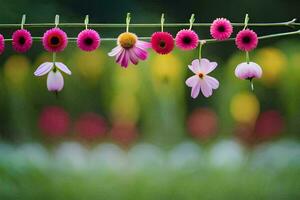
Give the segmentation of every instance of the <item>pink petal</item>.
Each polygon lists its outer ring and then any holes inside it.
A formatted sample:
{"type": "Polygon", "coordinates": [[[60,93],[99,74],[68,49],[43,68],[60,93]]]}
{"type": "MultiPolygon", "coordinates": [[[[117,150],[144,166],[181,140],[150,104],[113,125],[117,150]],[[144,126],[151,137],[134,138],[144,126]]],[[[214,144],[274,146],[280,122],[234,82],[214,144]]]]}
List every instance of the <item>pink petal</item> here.
{"type": "Polygon", "coordinates": [[[138,58],[142,60],[143,60],[147,59],[148,55],[147,51],[144,50],[138,47],[133,47],[133,50],[138,58]]]}
{"type": "Polygon", "coordinates": [[[200,90],[200,81],[198,81],[197,84],[195,84],[192,88],[191,93],[191,97],[195,99],[195,97],[196,99],[199,94],[200,90]]]}
{"type": "Polygon", "coordinates": [[[136,47],[143,49],[151,48],[151,43],[138,40],[136,44],[136,47]]]}
{"type": "Polygon", "coordinates": [[[201,72],[205,73],[206,74],[212,71],[211,69],[212,67],[210,61],[208,59],[202,58],[200,62],[200,68],[201,72]]]}
{"type": "Polygon", "coordinates": [[[194,59],[196,60],[193,60],[191,65],[188,65],[189,68],[193,73],[198,74],[200,70],[200,64],[199,59],[194,59]]]}
{"type": "Polygon", "coordinates": [[[121,50],[122,52],[122,47],[118,45],[119,46],[117,46],[111,50],[112,51],[107,54],[112,57],[117,55],[121,50]]]}
{"type": "Polygon", "coordinates": [[[54,92],[58,92],[62,90],[64,85],[64,80],[62,74],[57,70],[56,72],[50,71],[47,78],[47,87],[49,91],[54,92]]]}
{"type": "Polygon", "coordinates": [[[122,59],[121,57],[119,64],[120,62],[121,66],[126,68],[128,66],[129,60],[129,51],[127,50],[125,50],[123,54],[122,59]]]}
{"type": "Polygon", "coordinates": [[[42,76],[46,74],[51,70],[54,65],[53,62],[47,62],[43,63],[38,67],[34,73],[35,76],[42,76]]]}
{"type": "Polygon", "coordinates": [[[202,94],[206,97],[208,97],[212,95],[212,88],[203,78],[200,82],[201,90],[202,94]]]}
{"type": "Polygon", "coordinates": [[[136,65],[138,64],[139,60],[135,53],[133,49],[130,49],[129,52],[129,57],[131,62],[136,65]]]}
{"type": "Polygon", "coordinates": [[[123,49],[116,55],[116,62],[119,63],[120,63],[120,61],[123,57],[125,55],[125,51],[127,50],[123,49]]]}
{"type": "Polygon", "coordinates": [[[210,62],[210,69],[207,70],[206,73],[207,74],[211,72],[216,68],[218,64],[215,62],[210,62]]]}
{"type": "Polygon", "coordinates": [[[71,72],[68,67],[64,64],[60,62],[55,62],[55,64],[57,67],[58,68],[65,73],[69,75],[71,75],[71,72]]]}
{"type": "Polygon", "coordinates": [[[209,85],[213,88],[211,89],[217,89],[219,86],[219,81],[213,77],[206,75],[204,78],[204,79],[208,84],[209,85]]]}
{"type": "Polygon", "coordinates": [[[194,87],[200,80],[198,76],[199,75],[195,75],[190,77],[185,81],[187,82],[185,82],[187,86],[192,87],[194,87]]]}

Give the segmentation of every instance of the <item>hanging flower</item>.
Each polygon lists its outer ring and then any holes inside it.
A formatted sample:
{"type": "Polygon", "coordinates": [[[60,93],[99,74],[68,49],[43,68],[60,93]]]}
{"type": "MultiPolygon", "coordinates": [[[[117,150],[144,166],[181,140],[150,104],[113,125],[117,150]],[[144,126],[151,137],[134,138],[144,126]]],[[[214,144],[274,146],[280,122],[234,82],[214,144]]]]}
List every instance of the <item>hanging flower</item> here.
{"type": "Polygon", "coordinates": [[[215,62],[211,62],[207,59],[201,59],[199,62],[199,59],[194,59],[196,60],[193,60],[191,65],[188,66],[189,68],[195,75],[191,77],[186,80],[186,84],[188,87],[192,87],[191,96],[192,98],[196,98],[199,94],[200,90],[205,97],[208,97],[212,95],[213,89],[217,89],[219,87],[219,83],[218,80],[208,75],[211,72],[217,67],[217,63],[215,62]]]}
{"type": "Polygon", "coordinates": [[[92,29],[87,29],[82,31],[78,34],[77,41],[77,45],[81,50],[86,51],[91,51],[96,50],[99,46],[101,41],[100,38],[99,34],[94,30],[92,29]]]}
{"type": "Polygon", "coordinates": [[[43,45],[45,49],[46,50],[50,52],[59,52],[63,51],[66,47],[68,43],[68,40],[67,35],[64,31],[59,28],[54,28],[47,30],[44,34],[42,39],[43,45]]]}
{"type": "Polygon", "coordinates": [[[230,22],[230,21],[225,18],[219,18],[215,19],[210,27],[210,33],[213,38],[217,40],[224,40],[228,39],[231,35],[233,31],[233,28],[230,22]]]}
{"type": "Polygon", "coordinates": [[[260,66],[257,64],[253,62],[248,62],[250,63],[244,62],[243,62],[236,67],[235,72],[235,76],[240,79],[244,79],[251,80],[254,78],[261,78],[262,74],[262,70],[260,66]]]}
{"type": "Polygon", "coordinates": [[[166,32],[156,32],[152,34],[151,39],[151,44],[153,49],[159,54],[167,54],[171,52],[173,50],[174,46],[174,41],[173,37],[170,33],[166,32]]]}
{"type": "Polygon", "coordinates": [[[0,34],[0,55],[4,52],[5,48],[5,42],[4,38],[2,34],[0,34]]]}
{"type": "Polygon", "coordinates": [[[44,63],[43,63],[38,67],[34,73],[35,76],[42,76],[48,73],[47,82],[47,87],[49,91],[54,92],[58,92],[62,90],[64,85],[64,80],[62,75],[60,71],[61,71],[69,75],[71,75],[71,72],[67,66],[60,62],[46,62],[44,63]]]}
{"type": "Polygon", "coordinates": [[[179,31],[176,36],[175,41],[177,47],[183,50],[190,50],[194,49],[198,46],[199,42],[199,40],[198,35],[192,30],[184,29],[180,31],[179,31]]]}
{"type": "Polygon", "coordinates": [[[14,32],[12,36],[12,46],[15,51],[20,53],[24,53],[30,49],[32,45],[32,40],[31,33],[25,29],[19,29],[14,32]]]}
{"type": "Polygon", "coordinates": [[[236,37],[235,42],[238,48],[243,51],[248,51],[248,52],[256,48],[258,43],[258,39],[257,35],[254,31],[249,29],[245,29],[240,31],[239,32],[236,37]]]}
{"type": "Polygon", "coordinates": [[[129,62],[129,61],[135,65],[137,65],[139,61],[139,59],[143,60],[147,59],[148,55],[147,49],[151,47],[150,43],[138,40],[138,38],[135,34],[128,32],[124,32],[118,36],[117,43],[117,47],[113,48],[110,53],[107,54],[112,57],[115,56],[116,58],[116,62],[121,65],[121,66],[126,68],[128,66],[129,62]]]}

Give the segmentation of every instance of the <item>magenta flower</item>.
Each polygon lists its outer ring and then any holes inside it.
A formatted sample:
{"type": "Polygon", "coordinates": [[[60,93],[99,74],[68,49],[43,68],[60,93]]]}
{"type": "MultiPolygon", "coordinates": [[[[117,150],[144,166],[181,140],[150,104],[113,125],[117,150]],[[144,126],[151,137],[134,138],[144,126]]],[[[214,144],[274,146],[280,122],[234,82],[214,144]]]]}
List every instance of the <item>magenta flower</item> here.
{"type": "Polygon", "coordinates": [[[64,31],[59,28],[54,28],[47,30],[44,34],[42,39],[43,45],[45,49],[46,50],[50,52],[59,52],[63,51],[66,47],[68,43],[68,40],[67,35],[64,31]]]}
{"type": "Polygon", "coordinates": [[[77,41],[77,45],[81,50],[86,51],[92,51],[96,50],[99,46],[101,41],[100,38],[99,34],[94,30],[92,29],[87,29],[82,31],[78,34],[77,41]]]}
{"type": "Polygon", "coordinates": [[[14,32],[12,36],[12,46],[15,51],[20,53],[24,53],[30,49],[32,45],[32,40],[31,33],[28,31],[24,29],[19,29],[14,32]]]}
{"type": "Polygon", "coordinates": [[[199,59],[194,59],[196,60],[193,60],[191,65],[188,66],[189,68],[195,75],[191,77],[186,80],[186,84],[188,87],[192,87],[191,96],[192,98],[196,98],[199,94],[200,90],[205,97],[208,97],[212,95],[213,91],[213,89],[217,89],[219,87],[219,83],[218,80],[208,75],[211,72],[217,67],[217,63],[215,62],[211,62],[207,59],[201,59],[199,62],[199,59]]]}
{"type": "Polygon", "coordinates": [[[139,60],[146,60],[148,56],[148,54],[147,49],[151,47],[150,43],[138,40],[138,38],[135,34],[128,32],[124,32],[118,36],[117,43],[117,47],[113,48],[110,53],[107,54],[112,57],[116,56],[116,62],[121,65],[121,66],[126,68],[130,62],[136,65],[138,64],[139,60]]]}
{"type": "Polygon", "coordinates": [[[245,29],[240,31],[239,32],[236,37],[235,42],[237,46],[240,50],[249,52],[250,51],[256,48],[258,43],[258,39],[257,35],[254,31],[249,29],[245,29]]]}
{"type": "Polygon", "coordinates": [[[47,82],[47,87],[49,91],[54,92],[58,92],[62,90],[64,85],[64,80],[62,75],[60,71],[61,71],[69,75],[71,75],[71,72],[68,67],[64,64],[60,62],[54,62],[56,63],[50,62],[46,62],[44,63],[43,63],[38,67],[34,73],[35,76],[42,76],[48,73],[47,82]]]}
{"type": "Polygon", "coordinates": [[[171,52],[173,50],[174,46],[174,41],[173,37],[170,33],[166,32],[156,32],[152,34],[151,39],[151,43],[153,50],[157,52],[159,54],[167,54],[171,52]]]}
{"type": "Polygon", "coordinates": [[[254,78],[261,78],[262,74],[262,70],[261,67],[257,64],[253,62],[246,63],[248,62],[243,62],[236,67],[235,72],[235,76],[239,78],[240,79],[245,79],[250,80],[254,78]]]}
{"type": "Polygon", "coordinates": [[[228,20],[224,18],[219,18],[215,19],[210,27],[210,33],[213,38],[217,40],[224,40],[228,39],[231,35],[233,31],[233,28],[229,20],[228,20]]]}
{"type": "Polygon", "coordinates": [[[0,34],[0,55],[4,52],[5,48],[5,42],[4,38],[2,34],[0,34]]]}
{"type": "Polygon", "coordinates": [[[198,35],[192,30],[184,29],[180,31],[176,34],[175,41],[177,47],[183,50],[190,50],[194,49],[198,46],[199,42],[199,40],[198,35]]]}

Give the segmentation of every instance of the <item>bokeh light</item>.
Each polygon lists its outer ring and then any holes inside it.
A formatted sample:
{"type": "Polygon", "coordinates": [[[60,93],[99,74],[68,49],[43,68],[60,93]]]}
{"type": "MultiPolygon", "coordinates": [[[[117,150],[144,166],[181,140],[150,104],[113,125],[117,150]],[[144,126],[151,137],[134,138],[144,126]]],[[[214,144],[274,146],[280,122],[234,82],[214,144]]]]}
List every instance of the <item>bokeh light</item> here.
{"type": "Polygon", "coordinates": [[[62,108],[57,106],[48,106],[43,109],[39,117],[38,124],[39,127],[42,133],[43,133],[47,136],[52,137],[57,137],[65,135],[69,130],[70,124],[69,114],[62,108]]]}
{"type": "Polygon", "coordinates": [[[111,137],[113,140],[114,141],[124,146],[127,146],[131,144],[137,139],[138,135],[138,131],[136,126],[134,123],[124,122],[116,122],[118,123],[114,123],[111,130],[111,137]]]}
{"type": "Polygon", "coordinates": [[[233,96],[233,97],[230,104],[230,110],[231,114],[235,121],[239,122],[240,123],[253,124],[255,121],[259,113],[260,107],[259,102],[257,98],[253,93],[247,92],[241,92],[233,96]]]}

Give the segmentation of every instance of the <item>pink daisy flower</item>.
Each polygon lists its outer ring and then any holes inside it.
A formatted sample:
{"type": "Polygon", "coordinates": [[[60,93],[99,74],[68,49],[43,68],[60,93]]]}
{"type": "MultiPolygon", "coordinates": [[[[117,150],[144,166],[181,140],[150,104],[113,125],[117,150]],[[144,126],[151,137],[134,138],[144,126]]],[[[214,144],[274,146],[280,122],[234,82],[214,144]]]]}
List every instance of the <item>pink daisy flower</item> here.
{"type": "Polygon", "coordinates": [[[217,40],[224,40],[228,39],[231,35],[233,31],[233,28],[230,22],[230,21],[225,18],[219,18],[215,19],[210,27],[210,33],[213,38],[217,40]]]}
{"type": "Polygon", "coordinates": [[[191,92],[191,96],[192,98],[196,98],[199,94],[200,90],[205,97],[208,97],[212,95],[213,91],[213,89],[217,89],[219,87],[219,83],[218,80],[208,75],[211,72],[217,67],[217,63],[215,62],[211,62],[207,59],[203,59],[199,60],[200,59],[197,59],[193,60],[191,65],[188,66],[191,71],[196,75],[192,76],[186,80],[186,84],[187,86],[192,88],[191,92]]]}
{"type": "Polygon", "coordinates": [[[67,66],[60,62],[46,62],[44,63],[43,63],[38,67],[34,73],[35,76],[42,76],[47,74],[48,72],[47,83],[47,87],[50,92],[58,92],[62,90],[64,85],[64,80],[62,75],[60,71],[61,71],[69,75],[71,75],[71,72],[67,66]]]}
{"type": "Polygon", "coordinates": [[[245,79],[250,80],[254,78],[261,78],[262,74],[262,70],[260,66],[257,64],[253,62],[248,62],[250,63],[244,62],[243,62],[236,67],[235,72],[235,76],[240,79],[245,79]]]}
{"type": "Polygon", "coordinates": [[[68,40],[67,35],[64,31],[59,28],[54,28],[47,30],[44,34],[42,39],[43,45],[45,49],[46,50],[50,52],[59,52],[63,51],[66,47],[68,43],[68,40]]]}
{"type": "Polygon", "coordinates": [[[198,35],[192,30],[184,29],[180,31],[179,31],[176,36],[175,40],[176,46],[183,50],[190,50],[194,49],[198,46],[199,42],[199,40],[198,35]]]}
{"type": "Polygon", "coordinates": [[[257,35],[254,31],[249,29],[245,29],[240,31],[239,32],[236,37],[235,42],[238,48],[243,51],[250,51],[256,48],[258,43],[258,39],[257,35]]]}
{"type": "Polygon", "coordinates": [[[32,41],[31,33],[25,29],[19,29],[14,32],[12,36],[12,46],[15,51],[20,53],[24,53],[30,49],[32,45],[33,39],[32,41]]]}
{"type": "Polygon", "coordinates": [[[87,29],[82,31],[78,34],[77,41],[77,45],[81,50],[86,51],[91,51],[95,50],[99,47],[101,40],[100,42],[100,37],[98,33],[95,30],[91,29],[87,29]]]}
{"type": "Polygon", "coordinates": [[[124,32],[118,36],[117,42],[118,46],[111,50],[111,52],[107,54],[112,57],[115,56],[116,58],[116,62],[121,65],[121,66],[126,68],[130,62],[136,65],[138,64],[139,60],[143,60],[147,59],[148,55],[147,49],[151,47],[150,43],[138,40],[138,38],[135,34],[128,32],[124,32]]]}
{"type": "Polygon", "coordinates": [[[153,49],[159,54],[167,54],[171,52],[173,50],[174,46],[174,41],[173,37],[170,33],[166,32],[156,32],[152,34],[151,39],[151,44],[153,49]]]}
{"type": "Polygon", "coordinates": [[[0,34],[0,55],[4,52],[5,48],[5,42],[4,38],[2,34],[0,34]]]}

